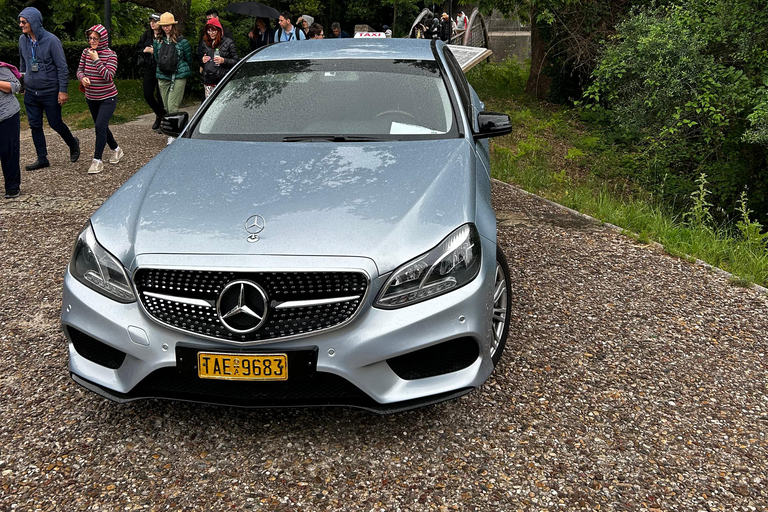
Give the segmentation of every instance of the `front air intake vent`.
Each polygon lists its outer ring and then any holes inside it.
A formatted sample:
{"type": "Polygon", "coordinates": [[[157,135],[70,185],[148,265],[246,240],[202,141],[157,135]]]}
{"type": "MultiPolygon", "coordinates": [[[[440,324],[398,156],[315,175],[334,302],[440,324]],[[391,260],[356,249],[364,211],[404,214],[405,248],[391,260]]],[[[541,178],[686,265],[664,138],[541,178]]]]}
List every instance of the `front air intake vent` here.
{"type": "Polygon", "coordinates": [[[464,337],[445,342],[393,358],[387,360],[388,365],[401,379],[412,380],[436,376],[461,370],[468,367],[476,361],[479,354],[478,344],[473,338],[464,337]]]}
{"type": "Polygon", "coordinates": [[[71,327],[66,327],[68,334],[77,353],[86,359],[102,366],[112,369],[119,369],[127,355],[123,352],[118,350],[97,340],[78,330],[71,327]]]}

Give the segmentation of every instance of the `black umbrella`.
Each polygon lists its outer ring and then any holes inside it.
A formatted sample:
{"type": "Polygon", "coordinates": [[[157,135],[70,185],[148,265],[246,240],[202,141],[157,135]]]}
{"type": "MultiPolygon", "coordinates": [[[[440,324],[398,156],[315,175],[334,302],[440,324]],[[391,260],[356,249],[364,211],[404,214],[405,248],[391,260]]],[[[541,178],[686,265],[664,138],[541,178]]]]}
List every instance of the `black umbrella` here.
{"type": "Polygon", "coordinates": [[[225,7],[225,10],[235,13],[257,17],[270,18],[277,18],[280,16],[280,12],[276,9],[255,1],[245,1],[241,2],[235,2],[225,7]]]}

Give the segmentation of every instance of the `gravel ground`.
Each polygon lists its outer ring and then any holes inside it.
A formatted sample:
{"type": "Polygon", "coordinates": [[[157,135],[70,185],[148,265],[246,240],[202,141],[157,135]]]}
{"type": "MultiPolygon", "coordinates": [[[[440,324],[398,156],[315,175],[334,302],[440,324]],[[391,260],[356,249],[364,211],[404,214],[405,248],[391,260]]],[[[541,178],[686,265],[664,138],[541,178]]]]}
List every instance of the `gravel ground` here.
{"type": "MultiPolygon", "coordinates": [[[[513,314],[507,350],[493,377],[479,390],[454,401],[385,417],[353,409],[249,410],[151,400],[119,406],[82,389],[68,377],[65,340],[58,326],[62,275],[76,234],[100,202],[165,144],[164,138],[149,131],[147,120],[113,128],[126,160],[96,176],[85,175],[94,138],[91,131],[78,132],[84,151],[80,163],[70,165],[65,147],[57,135],[48,138],[52,168],[23,174],[22,198],[0,204],[0,389],[0,511],[141,510],[459,510],[516,511],[595,510],[768,511],[768,402],[766,398],[768,301],[764,292],[732,286],[725,277],[637,243],[612,230],[504,185],[494,184],[500,241],[510,260],[513,288],[513,314]]],[[[28,135],[22,142],[22,165],[35,159],[28,135]]]]}

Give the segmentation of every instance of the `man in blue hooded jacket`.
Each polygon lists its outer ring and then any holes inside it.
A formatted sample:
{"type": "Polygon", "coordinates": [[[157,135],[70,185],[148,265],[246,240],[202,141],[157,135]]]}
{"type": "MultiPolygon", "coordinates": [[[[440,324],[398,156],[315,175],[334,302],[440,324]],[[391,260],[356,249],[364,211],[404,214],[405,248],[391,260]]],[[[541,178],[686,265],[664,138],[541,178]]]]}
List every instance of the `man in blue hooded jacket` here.
{"type": "Polygon", "coordinates": [[[41,13],[35,8],[27,7],[19,15],[19,24],[22,34],[19,39],[20,66],[19,71],[24,77],[25,92],[24,99],[27,115],[37,155],[37,161],[25,167],[29,171],[49,167],[46,142],[43,130],[43,112],[45,114],[51,127],[58,133],[69,147],[71,162],[76,162],[80,154],[79,139],[73,136],[69,128],[62,120],[61,108],[68,99],[68,70],[61,41],[54,35],[43,29],[41,13]]]}

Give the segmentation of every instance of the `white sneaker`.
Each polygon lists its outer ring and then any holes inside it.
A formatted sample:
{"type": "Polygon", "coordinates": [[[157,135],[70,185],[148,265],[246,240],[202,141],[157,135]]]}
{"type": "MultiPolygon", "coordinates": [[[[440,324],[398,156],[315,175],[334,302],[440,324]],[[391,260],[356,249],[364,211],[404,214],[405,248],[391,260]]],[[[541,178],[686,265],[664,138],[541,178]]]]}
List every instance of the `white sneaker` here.
{"type": "Polygon", "coordinates": [[[122,148],[118,147],[110,158],[108,163],[114,164],[118,164],[120,160],[124,155],[124,150],[123,152],[122,148]]]}
{"type": "Polygon", "coordinates": [[[168,137],[166,146],[169,146],[175,139],[175,137],[168,137]]]}
{"type": "Polygon", "coordinates": [[[89,174],[93,174],[100,173],[103,169],[104,166],[102,160],[98,160],[94,159],[88,171],[89,174]]]}

